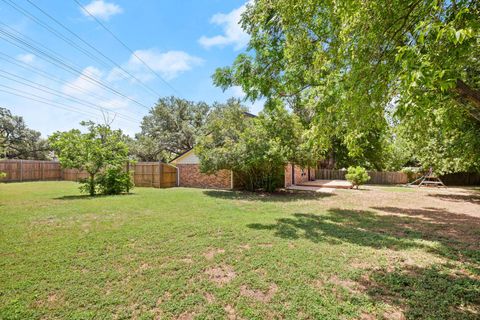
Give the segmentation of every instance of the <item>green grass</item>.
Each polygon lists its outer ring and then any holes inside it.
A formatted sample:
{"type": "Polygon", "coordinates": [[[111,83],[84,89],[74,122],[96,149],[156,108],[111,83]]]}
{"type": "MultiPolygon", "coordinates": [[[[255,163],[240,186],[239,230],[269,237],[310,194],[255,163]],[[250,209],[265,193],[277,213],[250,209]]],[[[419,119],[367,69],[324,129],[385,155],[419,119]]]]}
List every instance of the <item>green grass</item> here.
{"type": "Polygon", "coordinates": [[[395,213],[393,199],[389,206],[378,204],[374,194],[411,199],[410,192],[392,194],[395,190],[340,191],[337,195],[269,195],[176,188],[162,189],[136,188],[131,195],[89,198],[79,195],[77,185],[69,182],[39,182],[0,185],[0,319],[176,319],[232,319],[236,316],[243,319],[285,318],[290,319],[353,319],[394,318],[404,314],[407,318],[442,319],[478,319],[480,315],[480,267],[478,218],[461,219],[461,213],[427,209],[406,215],[395,213]],[[358,199],[373,198],[368,207],[358,207],[358,199]],[[422,218],[426,216],[438,217],[438,221],[422,218]]]}

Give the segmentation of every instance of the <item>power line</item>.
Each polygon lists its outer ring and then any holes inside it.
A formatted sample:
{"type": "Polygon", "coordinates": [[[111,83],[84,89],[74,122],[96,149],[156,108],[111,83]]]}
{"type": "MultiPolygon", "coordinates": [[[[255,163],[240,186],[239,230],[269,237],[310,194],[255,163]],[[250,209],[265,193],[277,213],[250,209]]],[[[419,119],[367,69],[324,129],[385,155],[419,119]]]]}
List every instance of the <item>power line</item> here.
{"type": "MultiPolygon", "coordinates": [[[[101,106],[92,103],[86,100],[82,99],[63,93],[60,91],[53,89],[20,76],[11,73],[0,69],[0,73],[7,74],[7,76],[0,74],[0,77],[16,82],[37,90],[74,102],[92,109],[98,110],[102,112],[106,111],[107,109],[101,106]]],[[[130,117],[117,112],[114,112],[125,120],[137,123],[140,121],[130,117]]]]}
{"type": "MultiPolygon", "coordinates": [[[[0,92],[6,93],[33,101],[37,102],[53,107],[76,113],[85,115],[99,119],[104,120],[102,112],[102,117],[96,114],[82,110],[79,110],[75,108],[70,106],[66,106],[58,103],[53,102],[45,98],[35,94],[14,88],[4,85],[0,84],[0,87],[8,89],[13,91],[3,90],[5,89],[0,89],[0,92]]],[[[124,121],[124,119],[119,119],[124,121]]]]}
{"type": "MultiPolygon", "coordinates": [[[[116,62],[112,59],[103,53],[88,42],[60,21],[40,7],[31,0],[26,0],[34,7],[56,23],[76,38],[93,50],[98,54],[108,61],[113,65],[129,76],[140,84],[151,93],[158,97],[162,95],[156,91],[152,88],[139,79],[116,62]]],[[[66,41],[63,37],[62,40],[66,41]]],[[[6,0],[1,0],[4,1],[6,0]]]]}
{"type": "Polygon", "coordinates": [[[148,69],[163,82],[171,89],[176,93],[180,95],[181,95],[178,90],[177,90],[168,82],[157,72],[152,68],[142,59],[128,46],[98,19],[92,14],[77,0],[73,0],[78,6],[92,18],[106,31],[115,39],[125,48],[135,57],[148,69]]]}
{"type": "MultiPolygon", "coordinates": [[[[61,85],[66,86],[71,88],[82,92],[89,95],[90,97],[94,97],[100,100],[105,100],[110,99],[105,97],[89,91],[82,88],[66,81],[52,74],[40,69],[33,66],[17,60],[14,58],[0,51],[0,60],[6,61],[6,62],[29,71],[34,73],[40,76],[55,82],[61,85]]],[[[133,112],[129,110],[125,110],[133,115],[143,117],[143,114],[137,112],[133,112]]]]}
{"type": "Polygon", "coordinates": [[[122,97],[127,99],[148,110],[150,110],[150,108],[134,99],[123,94],[116,89],[111,87],[100,80],[98,80],[79,70],[70,64],[64,61],[56,56],[36,47],[30,43],[9,32],[5,30],[0,29],[0,34],[3,34],[3,36],[0,35],[4,40],[19,48],[44,57],[43,59],[73,74],[82,76],[86,80],[90,82],[101,86],[122,97]],[[10,40],[5,38],[5,36],[21,44],[20,45],[10,40]]]}

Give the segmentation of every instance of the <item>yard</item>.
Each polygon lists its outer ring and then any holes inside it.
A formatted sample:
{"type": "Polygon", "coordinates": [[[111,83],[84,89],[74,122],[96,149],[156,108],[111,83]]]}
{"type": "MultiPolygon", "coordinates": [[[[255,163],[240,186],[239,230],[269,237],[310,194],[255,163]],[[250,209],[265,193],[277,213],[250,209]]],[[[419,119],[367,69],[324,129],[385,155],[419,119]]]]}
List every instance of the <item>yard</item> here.
{"type": "Polygon", "coordinates": [[[132,195],[90,198],[78,195],[78,184],[70,182],[37,182],[33,183],[0,184],[0,319],[90,319],[153,319],[270,319],[274,318],[297,319],[479,319],[480,312],[480,191],[472,189],[411,189],[396,187],[367,187],[363,190],[340,190],[333,194],[318,195],[304,194],[260,195],[248,193],[176,188],[170,189],[135,188],[132,195]]]}

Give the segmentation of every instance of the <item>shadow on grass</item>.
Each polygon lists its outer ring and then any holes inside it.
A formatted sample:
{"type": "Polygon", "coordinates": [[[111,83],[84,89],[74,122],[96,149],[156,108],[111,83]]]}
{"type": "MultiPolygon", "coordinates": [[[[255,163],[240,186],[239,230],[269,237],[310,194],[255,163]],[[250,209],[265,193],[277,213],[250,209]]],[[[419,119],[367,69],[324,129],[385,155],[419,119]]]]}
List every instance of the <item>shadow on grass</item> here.
{"type": "Polygon", "coordinates": [[[373,211],[357,210],[329,209],[325,215],[297,213],[290,217],[277,219],[274,224],[248,224],[252,229],[273,231],[274,235],[286,239],[296,239],[303,238],[315,242],[326,242],[334,244],[344,242],[375,248],[387,248],[393,250],[402,250],[412,248],[420,248],[443,257],[457,261],[470,263],[475,270],[480,274],[480,218],[450,212],[443,209],[427,208],[414,210],[391,207],[377,207],[372,209],[384,212],[384,214],[379,214],[373,211]],[[423,240],[436,242],[436,245],[431,245],[423,240]]]}
{"type": "Polygon", "coordinates": [[[376,211],[332,209],[323,215],[296,213],[289,217],[277,219],[273,224],[248,224],[251,229],[270,231],[277,237],[291,240],[306,239],[316,243],[321,242],[336,244],[345,242],[377,249],[382,248],[399,251],[417,248],[444,258],[447,263],[424,268],[405,266],[401,269],[395,269],[391,266],[385,270],[377,269],[369,270],[361,281],[366,293],[376,301],[383,301],[390,305],[402,310],[407,319],[479,319],[480,307],[480,267],[479,236],[480,218],[450,212],[442,209],[428,208],[413,210],[390,207],[373,208],[384,213],[380,214],[376,211]],[[423,240],[434,241],[434,245],[423,240]]]}
{"type": "Polygon", "coordinates": [[[373,271],[361,280],[360,284],[366,289],[366,293],[376,301],[381,301],[401,309],[406,319],[479,319],[480,307],[480,280],[457,272],[443,265],[424,268],[411,266],[389,271],[382,269],[373,271]]]}
{"type": "Polygon", "coordinates": [[[97,195],[93,196],[87,195],[67,195],[59,197],[53,198],[55,200],[66,200],[64,201],[73,200],[92,200],[102,198],[111,198],[127,196],[132,196],[136,194],[134,193],[123,193],[125,194],[113,195],[97,195]]]}
{"type": "Polygon", "coordinates": [[[429,196],[433,197],[438,198],[441,200],[457,202],[469,202],[475,204],[479,204],[480,206],[480,197],[479,193],[475,194],[471,193],[473,194],[429,194],[429,196]]]}
{"type": "Polygon", "coordinates": [[[206,190],[202,192],[207,196],[229,200],[261,201],[266,202],[291,202],[303,200],[316,200],[332,196],[335,194],[322,193],[304,192],[285,192],[265,193],[261,193],[242,191],[238,191],[206,190]]]}

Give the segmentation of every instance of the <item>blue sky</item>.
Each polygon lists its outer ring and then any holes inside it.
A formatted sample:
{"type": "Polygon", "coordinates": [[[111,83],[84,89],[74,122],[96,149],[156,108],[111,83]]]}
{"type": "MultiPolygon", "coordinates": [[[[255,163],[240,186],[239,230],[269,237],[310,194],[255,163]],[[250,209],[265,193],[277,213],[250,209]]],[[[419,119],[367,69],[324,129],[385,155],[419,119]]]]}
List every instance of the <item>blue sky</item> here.
{"type": "MultiPolygon", "coordinates": [[[[224,101],[229,97],[243,97],[243,92],[237,87],[224,92],[212,85],[211,76],[217,67],[231,64],[237,55],[245,49],[249,37],[238,26],[238,19],[245,6],[245,0],[102,0],[78,0],[85,8],[116,35],[159,75],[166,81],[168,85],[144,66],[136,57],[118,42],[72,0],[55,1],[47,0],[30,0],[36,5],[62,23],[92,46],[138,79],[152,90],[147,89],[72,35],[36,8],[27,0],[0,0],[0,106],[8,108],[15,114],[23,116],[30,127],[47,135],[58,130],[67,130],[78,125],[81,120],[102,121],[103,116],[98,107],[103,107],[110,118],[117,114],[112,126],[122,128],[128,135],[138,132],[141,118],[160,96],[176,95],[195,101],[224,101]],[[66,42],[70,42],[89,52],[94,58],[88,56],[66,42]],[[45,53],[56,61],[57,65],[48,62],[45,53]],[[54,33],[60,34],[66,41],[58,37],[54,33]],[[9,3],[18,6],[16,10],[9,3]]],[[[255,114],[260,110],[262,103],[246,103],[255,114]]]]}

